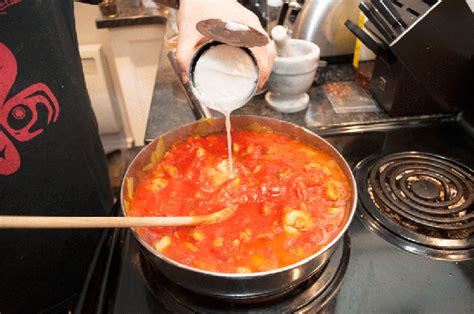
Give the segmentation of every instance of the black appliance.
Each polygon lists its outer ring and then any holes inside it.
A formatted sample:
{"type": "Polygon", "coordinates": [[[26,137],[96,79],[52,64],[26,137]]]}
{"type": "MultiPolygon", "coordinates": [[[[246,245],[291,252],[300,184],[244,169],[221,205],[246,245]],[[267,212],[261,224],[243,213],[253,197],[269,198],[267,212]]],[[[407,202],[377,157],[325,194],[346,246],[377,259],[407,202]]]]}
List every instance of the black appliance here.
{"type": "Polygon", "coordinates": [[[465,0],[364,0],[363,3],[371,7],[372,11],[367,13],[369,21],[365,25],[372,35],[367,39],[355,25],[348,26],[363,42],[377,54],[370,90],[374,97],[390,116],[414,115],[438,113],[456,113],[471,105],[470,95],[474,80],[474,15],[465,0]],[[381,30],[380,22],[395,36],[387,38],[381,30]],[[370,12],[378,14],[374,17],[370,12]]]}
{"type": "Polygon", "coordinates": [[[109,231],[105,234],[94,265],[77,307],[77,312],[120,313],[194,312],[211,313],[229,312],[236,313],[252,312],[265,313],[295,312],[300,313],[328,312],[343,313],[386,313],[403,312],[426,313],[472,313],[474,308],[474,133],[471,124],[460,118],[435,124],[420,122],[415,124],[392,126],[371,131],[355,132],[342,129],[336,134],[325,136],[343,155],[352,167],[358,184],[359,200],[357,212],[346,236],[324,270],[285,295],[274,299],[248,304],[237,304],[198,295],[180,287],[149,266],[139,253],[138,246],[128,230],[109,231]]]}

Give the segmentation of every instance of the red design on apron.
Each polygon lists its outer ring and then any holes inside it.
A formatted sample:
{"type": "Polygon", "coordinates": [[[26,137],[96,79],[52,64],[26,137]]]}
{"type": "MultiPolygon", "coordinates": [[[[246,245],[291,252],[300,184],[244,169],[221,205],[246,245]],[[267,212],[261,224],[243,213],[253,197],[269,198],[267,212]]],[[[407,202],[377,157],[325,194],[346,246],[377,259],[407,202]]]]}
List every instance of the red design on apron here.
{"type": "Polygon", "coordinates": [[[9,92],[15,81],[17,73],[17,65],[16,60],[13,54],[4,44],[0,43],[0,175],[9,175],[14,173],[20,168],[21,160],[20,156],[14,144],[13,139],[20,142],[26,142],[42,133],[45,127],[51,123],[56,122],[60,112],[58,101],[48,86],[42,83],[37,83],[28,87],[17,94],[7,99],[9,92]],[[38,107],[43,106],[47,112],[46,124],[38,119],[38,107]]]}
{"type": "Polygon", "coordinates": [[[16,4],[20,3],[23,0],[0,0],[0,15],[6,14],[7,13],[6,11],[8,7],[13,5],[16,4]]]}

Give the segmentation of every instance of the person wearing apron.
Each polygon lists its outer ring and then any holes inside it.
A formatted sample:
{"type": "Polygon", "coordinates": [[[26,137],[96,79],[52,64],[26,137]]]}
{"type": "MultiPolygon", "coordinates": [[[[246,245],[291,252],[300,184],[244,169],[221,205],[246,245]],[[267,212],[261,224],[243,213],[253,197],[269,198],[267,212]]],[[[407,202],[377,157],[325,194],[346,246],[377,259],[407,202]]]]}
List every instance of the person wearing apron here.
{"type": "MultiPolygon", "coordinates": [[[[112,214],[113,200],[105,157],[98,133],[98,128],[87,91],[79,53],[74,17],[73,0],[0,0],[0,215],[103,216],[112,214]]],[[[0,313],[25,313],[61,309],[61,303],[67,310],[81,288],[101,230],[0,230],[0,313]]],[[[206,6],[235,1],[229,0],[209,0],[206,6]]],[[[185,49],[194,50],[194,45],[187,44],[185,49]]]]}

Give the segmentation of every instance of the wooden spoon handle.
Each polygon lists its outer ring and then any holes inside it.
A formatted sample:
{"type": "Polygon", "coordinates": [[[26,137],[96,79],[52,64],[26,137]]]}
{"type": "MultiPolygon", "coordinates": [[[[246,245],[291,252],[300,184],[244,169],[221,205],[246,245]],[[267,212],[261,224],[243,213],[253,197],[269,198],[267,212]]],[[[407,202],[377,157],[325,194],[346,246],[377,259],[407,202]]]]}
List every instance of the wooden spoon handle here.
{"type": "Polygon", "coordinates": [[[167,226],[179,226],[192,225],[194,220],[193,217],[58,217],[36,216],[0,216],[0,228],[35,228],[39,229],[43,228],[47,229],[90,228],[117,228],[140,227],[167,226]]]}
{"type": "Polygon", "coordinates": [[[119,228],[142,227],[184,226],[190,226],[204,224],[210,224],[217,223],[226,219],[233,215],[234,210],[229,208],[225,208],[217,212],[207,215],[187,217],[59,217],[37,216],[0,216],[0,228],[4,228],[9,229],[14,228],[51,229],[90,228],[119,228]]]}

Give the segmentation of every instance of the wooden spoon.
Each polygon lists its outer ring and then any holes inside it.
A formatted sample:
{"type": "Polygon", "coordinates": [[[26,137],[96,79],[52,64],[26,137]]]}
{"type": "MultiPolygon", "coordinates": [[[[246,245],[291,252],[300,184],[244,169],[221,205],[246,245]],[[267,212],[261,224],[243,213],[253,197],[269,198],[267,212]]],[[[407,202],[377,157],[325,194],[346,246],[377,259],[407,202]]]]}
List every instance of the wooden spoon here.
{"type": "Polygon", "coordinates": [[[235,212],[235,208],[227,207],[212,214],[196,216],[170,217],[60,217],[38,216],[4,216],[0,215],[0,228],[9,229],[27,228],[30,229],[43,229],[98,228],[119,228],[142,227],[184,226],[205,225],[214,224],[225,220],[231,217],[235,212]]]}

